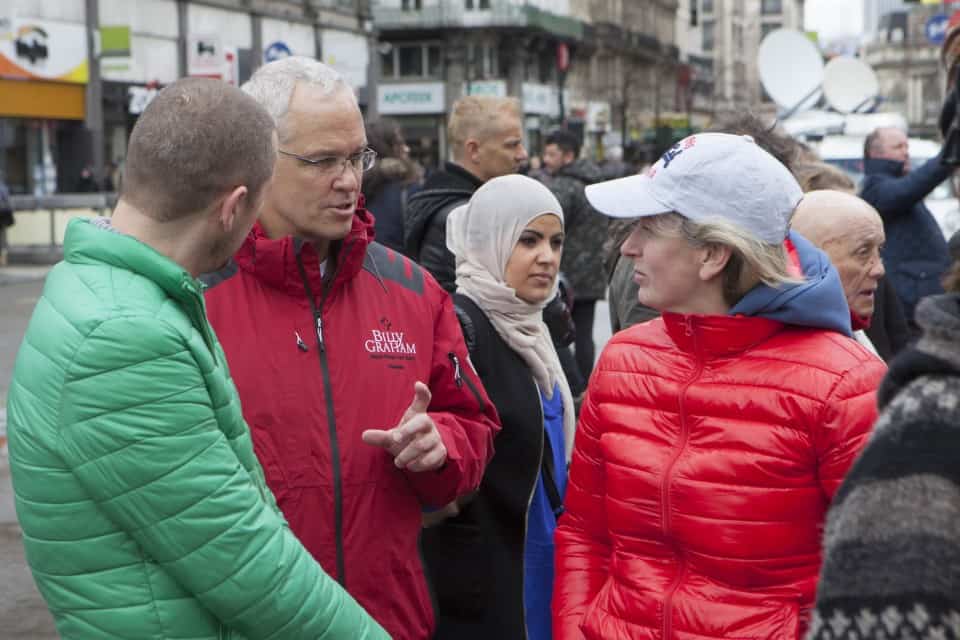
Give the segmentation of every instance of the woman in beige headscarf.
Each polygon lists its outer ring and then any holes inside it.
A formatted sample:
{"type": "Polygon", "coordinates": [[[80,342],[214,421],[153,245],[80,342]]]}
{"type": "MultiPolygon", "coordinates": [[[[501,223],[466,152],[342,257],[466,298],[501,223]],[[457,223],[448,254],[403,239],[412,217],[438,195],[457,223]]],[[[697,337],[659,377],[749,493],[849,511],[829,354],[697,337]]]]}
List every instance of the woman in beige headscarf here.
{"type": "Polygon", "coordinates": [[[510,638],[549,639],[553,565],[553,533],[562,505],[575,422],[572,397],[542,315],[543,307],[555,296],[563,239],[563,213],[555,197],[539,182],[518,174],[495,178],[478,189],[468,203],[453,211],[447,221],[447,245],[456,257],[456,292],[454,299],[475,368],[501,418],[503,427],[495,442],[496,453],[473,500],[459,507],[458,515],[424,531],[423,550],[438,602],[437,638],[510,638]]]}

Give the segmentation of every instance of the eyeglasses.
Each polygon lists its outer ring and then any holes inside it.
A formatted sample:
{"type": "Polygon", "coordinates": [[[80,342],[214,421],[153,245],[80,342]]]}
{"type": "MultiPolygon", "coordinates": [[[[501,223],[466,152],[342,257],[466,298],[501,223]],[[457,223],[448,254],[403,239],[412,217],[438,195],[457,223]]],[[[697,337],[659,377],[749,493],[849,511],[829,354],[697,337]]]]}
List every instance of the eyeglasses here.
{"type": "Polygon", "coordinates": [[[346,157],[340,156],[327,156],[316,158],[310,158],[279,149],[278,153],[294,158],[307,165],[314,167],[323,174],[340,175],[347,166],[355,173],[367,172],[376,164],[377,153],[372,148],[367,148],[359,152],[346,157]]]}

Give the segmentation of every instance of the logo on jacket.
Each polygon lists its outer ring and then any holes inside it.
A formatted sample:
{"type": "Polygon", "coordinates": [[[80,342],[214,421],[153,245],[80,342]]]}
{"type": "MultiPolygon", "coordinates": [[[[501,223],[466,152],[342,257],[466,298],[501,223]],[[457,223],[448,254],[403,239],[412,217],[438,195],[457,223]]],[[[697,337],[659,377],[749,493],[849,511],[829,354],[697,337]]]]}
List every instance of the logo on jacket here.
{"type": "Polygon", "coordinates": [[[379,319],[380,328],[370,330],[370,337],[364,341],[364,347],[367,352],[373,354],[381,354],[385,357],[398,356],[416,356],[416,344],[405,340],[405,332],[392,330],[392,322],[385,316],[379,319]]]}

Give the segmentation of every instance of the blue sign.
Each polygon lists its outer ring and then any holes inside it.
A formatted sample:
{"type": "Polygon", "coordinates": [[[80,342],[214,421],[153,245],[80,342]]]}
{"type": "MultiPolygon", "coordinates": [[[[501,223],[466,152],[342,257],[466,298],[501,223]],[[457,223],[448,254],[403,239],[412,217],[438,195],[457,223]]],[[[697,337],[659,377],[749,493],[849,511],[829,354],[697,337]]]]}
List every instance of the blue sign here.
{"type": "Polygon", "coordinates": [[[925,25],[925,34],[929,42],[935,45],[939,45],[943,43],[945,39],[949,19],[947,15],[941,14],[935,14],[928,19],[925,25]]]}
{"type": "Polygon", "coordinates": [[[264,59],[266,63],[292,56],[294,54],[287,44],[281,41],[276,41],[267,46],[264,52],[264,59]]]}

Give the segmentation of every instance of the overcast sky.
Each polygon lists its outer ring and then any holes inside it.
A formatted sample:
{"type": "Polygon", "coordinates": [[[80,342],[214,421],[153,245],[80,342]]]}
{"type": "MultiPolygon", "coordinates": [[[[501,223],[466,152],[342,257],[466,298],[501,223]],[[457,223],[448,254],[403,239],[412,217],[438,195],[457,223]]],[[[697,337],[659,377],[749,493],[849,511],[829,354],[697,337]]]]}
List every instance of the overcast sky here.
{"type": "Polygon", "coordinates": [[[863,30],[863,7],[862,0],[805,0],[805,30],[818,31],[821,42],[837,36],[852,35],[860,35],[863,30]]]}

